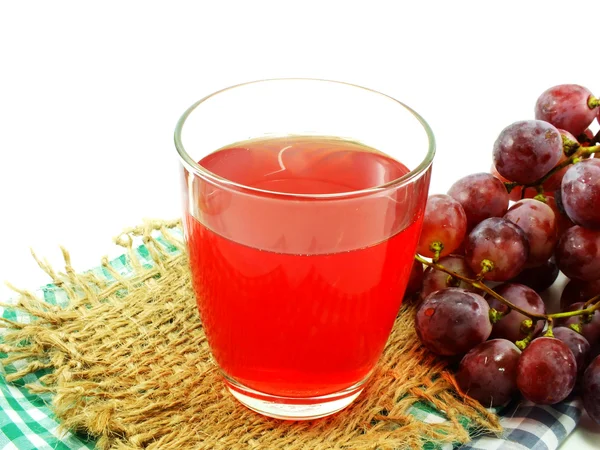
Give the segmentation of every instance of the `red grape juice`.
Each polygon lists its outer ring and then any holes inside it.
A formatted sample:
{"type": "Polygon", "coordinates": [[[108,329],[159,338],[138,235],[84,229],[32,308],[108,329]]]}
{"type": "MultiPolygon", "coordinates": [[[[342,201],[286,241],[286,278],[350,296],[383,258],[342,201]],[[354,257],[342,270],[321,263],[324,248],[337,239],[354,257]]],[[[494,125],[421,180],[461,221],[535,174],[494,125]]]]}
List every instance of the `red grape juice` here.
{"type": "Polygon", "coordinates": [[[419,234],[427,192],[413,183],[397,188],[365,193],[354,192],[388,183],[408,173],[405,166],[382,153],[356,143],[334,138],[289,136],[244,142],[216,151],[198,163],[218,178],[212,180],[185,172],[188,195],[185,224],[194,287],[201,317],[213,355],[227,376],[247,387],[263,393],[286,397],[305,398],[338,392],[365,379],[381,355],[402,300],[419,234]],[[340,194],[324,198],[317,194],[340,194]]]}

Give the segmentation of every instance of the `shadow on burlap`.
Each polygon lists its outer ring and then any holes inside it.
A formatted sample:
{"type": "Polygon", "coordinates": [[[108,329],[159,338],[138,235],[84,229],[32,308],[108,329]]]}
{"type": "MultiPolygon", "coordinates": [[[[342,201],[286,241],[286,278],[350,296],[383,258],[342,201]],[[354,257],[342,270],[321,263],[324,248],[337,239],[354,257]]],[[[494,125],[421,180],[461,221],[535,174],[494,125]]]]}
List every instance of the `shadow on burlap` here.
{"type": "Polygon", "coordinates": [[[29,373],[45,368],[54,370],[41,378],[42,384],[27,385],[31,392],[53,394],[52,408],[64,427],[96,437],[100,449],[312,449],[354,449],[359,450],[421,448],[425,442],[445,443],[469,441],[469,434],[459,422],[468,419],[471,434],[486,431],[500,432],[498,419],[476,403],[458,394],[452,376],[445,369],[446,363],[430,354],[420,346],[413,327],[413,309],[405,306],[400,313],[382,359],[363,393],[350,407],[329,418],[303,422],[288,422],[263,417],[243,407],[226,390],[211,356],[199,318],[191,286],[187,255],[179,234],[170,232],[179,222],[154,222],[127,231],[115,240],[130,254],[133,274],[124,278],[104,258],[103,269],[113,280],[109,281],[92,273],[76,274],[72,268],[69,256],[65,251],[66,273],[56,273],[46,263],[37,262],[68,295],[69,305],[62,307],[51,305],[22,290],[17,305],[6,307],[19,308],[36,318],[29,325],[3,320],[9,330],[0,349],[9,356],[2,361],[5,365],[27,358],[27,367],[6,377],[8,382],[17,380],[29,373]],[[446,423],[424,424],[410,413],[411,406],[424,401],[446,415],[446,423]],[[133,237],[142,236],[145,247],[155,263],[153,267],[141,265],[134,256],[133,237]],[[171,249],[181,250],[169,253],[152,232],[159,230],[171,249]]]}

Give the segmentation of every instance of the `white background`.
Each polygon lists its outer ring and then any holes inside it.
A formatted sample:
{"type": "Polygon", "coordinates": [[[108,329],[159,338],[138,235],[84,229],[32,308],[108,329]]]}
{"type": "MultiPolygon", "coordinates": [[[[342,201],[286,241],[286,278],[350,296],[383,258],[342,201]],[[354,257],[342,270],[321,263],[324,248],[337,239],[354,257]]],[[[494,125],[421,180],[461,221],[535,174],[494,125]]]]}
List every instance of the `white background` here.
{"type": "MultiPolygon", "coordinates": [[[[174,218],[180,214],[178,161],[171,139],[178,117],[191,103],[218,89],[244,81],[277,77],[317,77],[361,84],[386,93],[412,106],[428,120],[436,135],[438,146],[431,193],[445,192],[454,180],[471,172],[489,170],[493,142],[502,128],[514,121],[532,117],[535,100],[543,90],[558,83],[579,83],[600,95],[600,60],[598,56],[600,2],[498,1],[331,2],[306,0],[294,2],[186,2],[120,1],[86,2],[0,2],[0,278],[29,289],[48,281],[29,256],[29,247],[58,266],[60,262],[59,244],[68,248],[78,271],[95,266],[103,254],[117,255],[110,239],[127,226],[138,224],[143,217],[174,218]]],[[[576,449],[597,448],[600,429],[587,420],[563,448],[576,449]]],[[[0,299],[11,295],[8,289],[0,286],[0,299]]]]}

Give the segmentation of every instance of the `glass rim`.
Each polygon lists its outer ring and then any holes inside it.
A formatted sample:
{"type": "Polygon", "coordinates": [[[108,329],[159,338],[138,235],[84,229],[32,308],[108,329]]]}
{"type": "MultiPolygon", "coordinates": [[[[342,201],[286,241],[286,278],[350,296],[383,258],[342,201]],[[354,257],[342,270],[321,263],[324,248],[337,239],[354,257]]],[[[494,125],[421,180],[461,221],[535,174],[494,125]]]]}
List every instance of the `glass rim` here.
{"type": "Polygon", "coordinates": [[[432,130],[426,121],[414,110],[402,102],[388,95],[375,90],[351,83],[315,78],[272,78],[241,83],[227,87],[207,95],[193,104],[185,111],[176,124],[174,135],[174,143],[182,163],[188,170],[214,184],[236,189],[250,194],[275,196],[281,198],[328,199],[342,199],[348,197],[353,197],[381,192],[410,182],[420,177],[432,164],[436,149],[435,137],[432,130]],[[329,194],[286,193],[258,188],[235,182],[211,172],[196,162],[185,149],[182,141],[181,134],[187,119],[197,107],[222,93],[246,86],[272,82],[275,81],[309,81],[342,85],[362,90],[391,100],[409,112],[421,125],[426,133],[428,140],[428,148],[425,156],[417,167],[400,177],[382,184],[363,189],[329,194]]]}

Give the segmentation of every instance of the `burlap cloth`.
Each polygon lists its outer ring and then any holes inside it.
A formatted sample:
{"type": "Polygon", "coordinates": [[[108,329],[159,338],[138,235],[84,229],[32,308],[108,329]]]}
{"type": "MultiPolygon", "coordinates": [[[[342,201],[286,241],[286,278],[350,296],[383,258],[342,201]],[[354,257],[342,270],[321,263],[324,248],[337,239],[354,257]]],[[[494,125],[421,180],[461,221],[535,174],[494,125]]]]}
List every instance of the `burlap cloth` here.
{"type": "Polygon", "coordinates": [[[103,449],[358,449],[394,449],[435,447],[443,443],[467,442],[470,434],[486,431],[500,431],[497,417],[474,402],[457,393],[453,377],[446,370],[447,362],[436,358],[420,346],[413,327],[413,308],[405,306],[400,313],[382,359],[363,393],[350,407],[329,418],[303,422],[289,422],[266,418],[247,409],[236,401],[225,388],[211,356],[198,314],[190,280],[187,257],[178,222],[147,221],[143,226],[128,230],[115,240],[125,248],[133,271],[123,276],[104,257],[101,268],[104,277],[92,271],[79,275],[72,268],[69,256],[65,251],[66,271],[60,274],[39,260],[40,265],[67,294],[69,302],[61,306],[49,304],[22,290],[16,307],[35,317],[30,323],[3,322],[9,329],[0,350],[8,354],[3,365],[27,358],[28,366],[7,376],[9,382],[41,369],[52,370],[41,378],[42,384],[27,385],[32,392],[53,393],[52,409],[66,428],[97,437],[97,447],[103,449]],[[434,408],[447,419],[442,423],[423,423],[414,413],[416,405],[434,408]],[[134,249],[137,237],[143,240],[142,250],[152,258],[153,264],[140,264],[134,249]]]}

